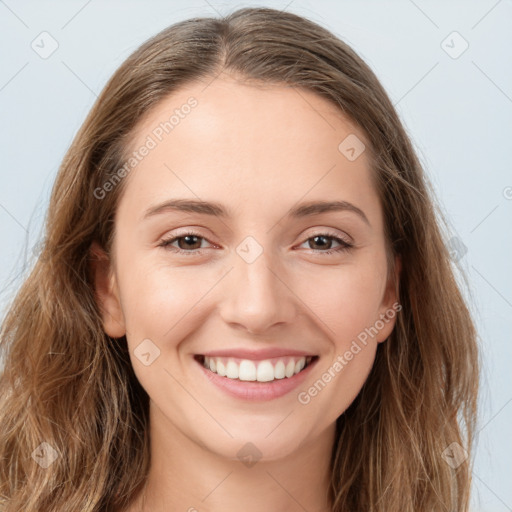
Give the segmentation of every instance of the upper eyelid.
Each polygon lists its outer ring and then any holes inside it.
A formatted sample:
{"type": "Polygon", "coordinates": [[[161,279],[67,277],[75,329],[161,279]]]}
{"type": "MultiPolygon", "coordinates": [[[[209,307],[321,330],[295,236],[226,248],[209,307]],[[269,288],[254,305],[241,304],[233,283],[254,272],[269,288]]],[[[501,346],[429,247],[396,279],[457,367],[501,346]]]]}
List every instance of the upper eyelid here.
{"type": "MultiPolygon", "coordinates": [[[[201,236],[203,238],[208,238],[208,235],[205,236],[201,234],[201,231],[205,229],[208,231],[211,231],[203,226],[189,225],[191,226],[179,227],[171,231],[177,237],[181,236],[185,236],[189,234],[193,234],[197,236],[201,236]]],[[[349,236],[345,231],[339,228],[325,226],[321,225],[311,226],[300,231],[307,233],[313,230],[314,234],[324,234],[328,232],[333,233],[333,236],[341,236],[345,234],[349,236]],[[337,231],[338,233],[334,233],[337,231]]]]}

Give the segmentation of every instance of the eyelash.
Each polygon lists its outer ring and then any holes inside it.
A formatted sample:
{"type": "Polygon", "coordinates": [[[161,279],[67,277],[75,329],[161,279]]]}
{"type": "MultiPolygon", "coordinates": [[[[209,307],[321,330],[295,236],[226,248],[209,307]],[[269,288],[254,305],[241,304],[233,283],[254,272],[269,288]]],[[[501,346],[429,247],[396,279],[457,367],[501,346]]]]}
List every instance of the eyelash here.
{"type": "MultiPolygon", "coordinates": [[[[184,250],[176,247],[172,247],[171,244],[179,240],[188,236],[194,236],[200,239],[208,241],[207,239],[199,234],[192,231],[167,239],[163,239],[158,246],[176,253],[179,254],[183,254],[189,256],[196,255],[200,255],[205,251],[202,249],[184,250]]],[[[300,244],[301,245],[309,240],[318,237],[323,237],[332,239],[340,244],[337,248],[325,250],[326,251],[311,249],[311,250],[318,254],[329,255],[340,252],[348,251],[354,247],[354,246],[341,238],[331,233],[324,232],[322,233],[314,234],[313,236],[309,237],[300,244]]]]}

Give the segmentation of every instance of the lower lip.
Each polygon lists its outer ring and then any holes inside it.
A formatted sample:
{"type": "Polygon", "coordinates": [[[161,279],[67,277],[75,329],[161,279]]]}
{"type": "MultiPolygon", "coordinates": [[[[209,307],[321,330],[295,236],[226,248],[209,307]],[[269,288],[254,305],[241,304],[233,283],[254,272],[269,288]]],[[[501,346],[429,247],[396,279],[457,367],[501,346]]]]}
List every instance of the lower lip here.
{"type": "Polygon", "coordinates": [[[266,401],[278,398],[287,394],[300,385],[307,377],[319,358],[314,358],[307,367],[297,374],[289,378],[277,379],[269,382],[243,381],[220,376],[204,367],[201,362],[194,360],[205,377],[212,383],[224,392],[229,395],[236,398],[248,401],[266,401]]]}

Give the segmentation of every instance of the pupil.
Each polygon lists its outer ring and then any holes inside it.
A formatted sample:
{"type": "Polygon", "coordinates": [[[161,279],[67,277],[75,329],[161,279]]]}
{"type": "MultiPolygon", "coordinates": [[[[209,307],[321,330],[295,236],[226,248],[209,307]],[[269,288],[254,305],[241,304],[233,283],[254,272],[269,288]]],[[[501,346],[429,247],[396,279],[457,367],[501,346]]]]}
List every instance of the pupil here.
{"type": "Polygon", "coordinates": [[[315,245],[320,245],[321,248],[325,248],[327,244],[328,247],[326,248],[330,248],[330,241],[331,240],[327,241],[328,237],[324,236],[315,236],[313,239],[315,245]],[[320,242],[320,244],[318,244],[319,239],[324,241],[324,243],[320,242]]]}
{"type": "Polygon", "coordinates": [[[200,238],[194,235],[188,235],[180,238],[179,244],[180,246],[182,245],[181,241],[184,241],[185,244],[188,244],[184,247],[179,247],[182,248],[188,249],[193,248],[197,248],[195,247],[191,247],[191,245],[197,245],[199,239],[200,238]]]}
{"type": "MultiPolygon", "coordinates": [[[[324,236],[314,236],[313,241],[314,245],[320,246],[320,248],[326,248],[326,246],[330,247],[331,243],[330,238],[328,241],[328,237],[324,236]]],[[[179,245],[182,246],[181,241],[185,241],[185,244],[189,247],[185,247],[190,249],[192,245],[197,245],[198,243],[199,237],[192,235],[186,235],[188,236],[181,237],[179,245]]],[[[197,248],[196,246],[192,248],[197,248]]]]}

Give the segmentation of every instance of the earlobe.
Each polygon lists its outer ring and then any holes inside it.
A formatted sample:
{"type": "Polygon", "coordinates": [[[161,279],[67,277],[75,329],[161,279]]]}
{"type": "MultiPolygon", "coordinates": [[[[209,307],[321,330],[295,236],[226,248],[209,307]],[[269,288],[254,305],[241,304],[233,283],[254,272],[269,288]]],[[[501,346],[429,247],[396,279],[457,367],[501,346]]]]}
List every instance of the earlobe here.
{"type": "Polygon", "coordinates": [[[396,322],[396,317],[402,308],[398,301],[399,297],[399,285],[402,266],[400,257],[396,255],[394,262],[394,272],[387,284],[381,308],[379,312],[379,318],[376,323],[379,331],[377,338],[377,342],[383,342],[389,337],[393,330],[396,322]]]}
{"type": "Polygon", "coordinates": [[[90,249],[90,257],[92,277],[94,285],[94,293],[97,304],[102,317],[103,325],[106,334],[114,338],[123,337],[126,333],[125,323],[120,301],[116,279],[112,269],[109,257],[97,242],[93,242],[90,249]]]}

